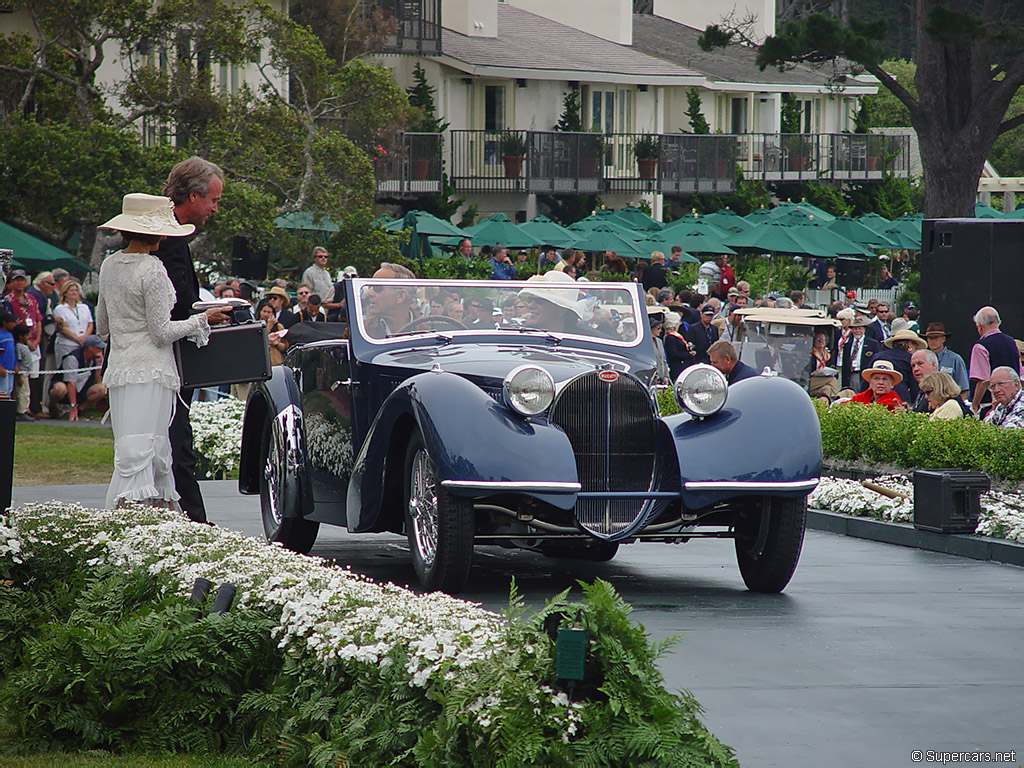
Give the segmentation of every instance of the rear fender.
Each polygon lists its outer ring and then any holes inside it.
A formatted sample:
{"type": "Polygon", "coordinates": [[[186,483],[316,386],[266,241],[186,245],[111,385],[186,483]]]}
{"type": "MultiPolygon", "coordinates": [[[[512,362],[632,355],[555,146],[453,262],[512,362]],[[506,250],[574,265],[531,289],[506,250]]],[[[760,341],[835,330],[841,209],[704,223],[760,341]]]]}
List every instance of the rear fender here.
{"type": "Polygon", "coordinates": [[[685,413],[663,418],[674,443],[679,467],[683,502],[691,510],[738,496],[771,495],[787,497],[805,496],[815,486],[820,475],[822,455],[819,420],[810,398],[799,386],[783,378],[758,376],[743,380],[730,387],[726,405],[718,414],[699,420],[685,413]]]}
{"type": "Polygon", "coordinates": [[[385,529],[377,520],[381,513],[396,514],[396,510],[382,510],[395,496],[389,491],[404,482],[404,467],[399,467],[412,428],[418,429],[436,468],[437,478],[452,494],[476,499],[511,492],[531,496],[564,510],[574,507],[578,485],[575,459],[569,439],[562,431],[543,419],[525,419],[513,413],[473,383],[457,375],[443,372],[428,372],[409,378],[391,393],[379,411],[358,454],[347,494],[348,528],[353,531],[385,529]]]}

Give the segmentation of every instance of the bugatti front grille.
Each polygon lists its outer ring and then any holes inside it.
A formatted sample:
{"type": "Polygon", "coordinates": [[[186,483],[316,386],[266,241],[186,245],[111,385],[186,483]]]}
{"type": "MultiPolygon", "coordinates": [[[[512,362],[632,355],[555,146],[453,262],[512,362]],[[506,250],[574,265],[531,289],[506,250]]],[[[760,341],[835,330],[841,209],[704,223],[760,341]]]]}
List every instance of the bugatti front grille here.
{"type": "MultiPolygon", "coordinates": [[[[639,381],[625,374],[611,375],[607,372],[593,372],[578,377],[567,384],[558,395],[551,409],[551,419],[567,434],[574,451],[581,491],[585,493],[618,492],[644,493],[652,489],[656,463],[655,442],[656,419],[647,391],[639,381]]],[[[580,498],[574,511],[580,526],[597,536],[613,538],[631,528],[638,518],[647,512],[647,501],[637,498],[580,498]]]]}

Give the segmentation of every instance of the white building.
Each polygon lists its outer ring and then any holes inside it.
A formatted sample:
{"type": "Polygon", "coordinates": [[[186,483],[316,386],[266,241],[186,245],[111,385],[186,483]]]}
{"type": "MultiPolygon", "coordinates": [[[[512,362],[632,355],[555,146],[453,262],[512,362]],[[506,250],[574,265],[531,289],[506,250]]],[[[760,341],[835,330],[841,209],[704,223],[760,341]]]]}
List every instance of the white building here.
{"type": "MultiPolygon", "coordinates": [[[[403,19],[392,51],[374,58],[392,69],[400,85],[411,88],[414,68],[421,65],[435,90],[438,114],[449,126],[440,155],[453,186],[485,215],[500,211],[525,219],[538,213],[538,194],[599,193],[610,208],[645,198],[660,217],[664,194],[731,190],[736,162],[748,176],[759,176],[768,181],[882,179],[884,168],[878,158],[883,152],[868,145],[885,139],[851,138],[852,118],[860,96],[877,92],[873,83],[853,81],[840,88],[830,85],[826,73],[802,66],[783,73],[757,69],[752,49],[734,47],[710,53],[701,52],[696,41],[704,25],[719,20],[720,4],[682,0],[656,0],[653,15],[633,15],[631,0],[439,0],[439,5],[426,0],[418,6],[428,17],[403,19]],[[584,125],[605,133],[596,172],[586,158],[587,136],[551,133],[563,110],[563,96],[571,90],[580,92],[584,125]],[[696,86],[710,130],[727,136],[688,137],[687,94],[696,86]],[[779,136],[782,97],[793,93],[800,107],[802,140],[779,136]],[[641,133],[657,135],[656,169],[641,168],[633,149],[641,133]],[[503,139],[511,129],[526,144],[519,170],[506,165],[503,139]],[[425,45],[413,45],[417,32],[435,37],[425,45]]],[[[774,1],[764,0],[745,9],[759,14],[758,35],[774,33],[774,1]]],[[[401,185],[393,179],[380,192],[427,192],[436,186],[401,185]]],[[[889,166],[900,165],[902,152],[890,153],[889,166]]]]}

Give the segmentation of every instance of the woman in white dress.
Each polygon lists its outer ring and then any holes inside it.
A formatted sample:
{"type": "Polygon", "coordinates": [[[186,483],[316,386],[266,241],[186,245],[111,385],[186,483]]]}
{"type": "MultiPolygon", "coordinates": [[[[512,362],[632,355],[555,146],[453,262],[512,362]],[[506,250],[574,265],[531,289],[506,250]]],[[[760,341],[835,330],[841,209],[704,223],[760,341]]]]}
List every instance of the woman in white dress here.
{"type": "Polygon", "coordinates": [[[81,346],[85,338],[94,333],[94,320],[89,306],[82,301],[80,282],[70,277],[62,286],[60,294],[61,302],[54,310],[55,317],[59,319],[58,330],[54,339],[55,358],[59,369],[65,356],[72,354],[81,346]]]}
{"type": "Polygon", "coordinates": [[[173,414],[179,381],[171,343],[185,337],[202,347],[208,342],[211,320],[221,320],[221,310],[211,310],[180,321],[169,320],[176,293],[163,265],[152,253],[165,236],[191,235],[195,226],[176,223],[170,198],[143,194],[125,195],[122,213],[101,226],[121,232],[126,242],[122,250],[107,257],[100,268],[97,333],[110,335],[109,363],[104,379],[108,388],[114,440],[114,470],[106,498],[108,509],[125,502],[137,501],[178,509],[168,429],[173,414]]]}

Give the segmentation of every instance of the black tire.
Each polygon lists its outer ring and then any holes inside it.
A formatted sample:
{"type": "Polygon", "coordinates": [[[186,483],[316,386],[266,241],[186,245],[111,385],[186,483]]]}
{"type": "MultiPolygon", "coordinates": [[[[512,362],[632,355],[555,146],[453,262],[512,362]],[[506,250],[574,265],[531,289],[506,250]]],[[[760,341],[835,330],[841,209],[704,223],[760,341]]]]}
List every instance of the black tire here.
{"type": "Polygon", "coordinates": [[[806,498],[783,498],[766,496],[762,498],[747,511],[740,513],[735,524],[735,546],[739,568],[746,586],[752,591],[766,593],[779,593],[787,586],[797,566],[801,552],[806,522],[807,505],[806,498]]]}
{"type": "Polygon", "coordinates": [[[471,500],[454,496],[444,489],[436,479],[436,468],[426,449],[421,436],[417,432],[410,441],[405,457],[405,523],[414,569],[421,584],[425,589],[455,594],[463,589],[468,579],[472,558],[474,529],[473,506],[471,500]]]}
{"type": "Polygon", "coordinates": [[[266,538],[270,542],[276,542],[293,551],[306,554],[313,548],[318,532],[320,523],[307,520],[299,516],[301,509],[301,489],[296,479],[289,477],[274,434],[272,417],[268,416],[264,425],[262,440],[260,486],[261,515],[266,538]]]}
{"type": "Polygon", "coordinates": [[[609,542],[595,539],[589,542],[572,541],[560,542],[553,541],[546,543],[539,549],[544,556],[554,558],[575,559],[596,562],[608,562],[616,556],[619,546],[618,542],[609,542]]]}

